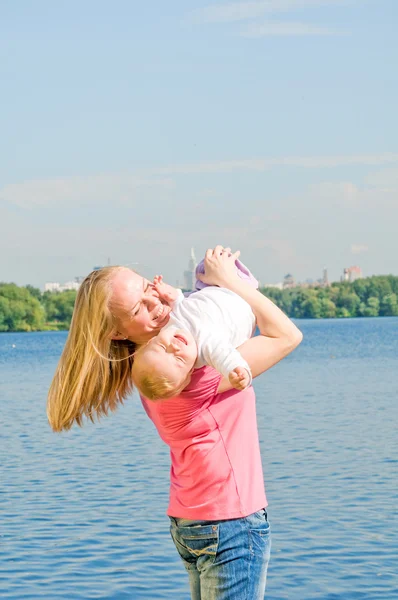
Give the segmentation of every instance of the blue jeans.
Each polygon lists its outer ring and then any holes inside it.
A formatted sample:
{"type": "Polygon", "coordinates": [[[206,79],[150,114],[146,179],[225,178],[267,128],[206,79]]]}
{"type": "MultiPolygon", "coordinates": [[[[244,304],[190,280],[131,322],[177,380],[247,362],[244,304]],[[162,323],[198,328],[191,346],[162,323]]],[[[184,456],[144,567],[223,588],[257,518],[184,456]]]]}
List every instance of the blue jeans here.
{"type": "Polygon", "coordinates": [[[265,592],[267,569],[270,556],[271,542],[270,526],[264,509],[247,517],[228,520],[212,521],[191,520],[170,517],[171,525],[170,530],[175,545],[189,574],[190,587],[192,600],[263,600],[265,592]]]}

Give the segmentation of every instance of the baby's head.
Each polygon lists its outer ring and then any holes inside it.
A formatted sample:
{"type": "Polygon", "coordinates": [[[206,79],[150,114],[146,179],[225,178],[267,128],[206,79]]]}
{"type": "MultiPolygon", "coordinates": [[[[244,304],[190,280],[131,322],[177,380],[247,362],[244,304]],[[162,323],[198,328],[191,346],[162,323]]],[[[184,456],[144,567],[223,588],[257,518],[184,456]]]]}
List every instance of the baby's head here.
{"type": "Polygon", "coordinates": [[[146,344],[138,349],[134,356],[132,371],[132,377],[135,384],[142,395],[151,400],[157,400],[170,398],[179,394],[189,383],[191,373],[197,357],[197,345],[192,335],[188,330],[171,327],[167,327],[154,337],[146,344]]]}

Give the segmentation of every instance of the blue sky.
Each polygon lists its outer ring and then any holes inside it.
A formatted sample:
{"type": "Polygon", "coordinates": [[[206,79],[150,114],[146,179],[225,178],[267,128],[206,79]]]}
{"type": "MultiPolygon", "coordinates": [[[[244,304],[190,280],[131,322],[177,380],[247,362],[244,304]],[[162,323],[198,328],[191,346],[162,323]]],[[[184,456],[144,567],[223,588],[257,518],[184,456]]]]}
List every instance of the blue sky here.
{"type": "Polygon", "coordinates": [[[180,282],[193,245],[198,256],[218,242],[241,250],[243,259],[263,282],[277,282],[289,271],[299,280],[319,277],[325,265],[332,279],[338,279],[344,267],[359,263],[365,275],[398,272],[398,127],[397,38],[398,6],[396,0],[275,0],[243,2],[167,1],[86,1],[3,0],[0,5],[0,252],[0,280],[42,286],[45,281],[66,281],[89,272],[96,264],[131,264],[150,277],[159,272],[172,283],[180,282]]]}

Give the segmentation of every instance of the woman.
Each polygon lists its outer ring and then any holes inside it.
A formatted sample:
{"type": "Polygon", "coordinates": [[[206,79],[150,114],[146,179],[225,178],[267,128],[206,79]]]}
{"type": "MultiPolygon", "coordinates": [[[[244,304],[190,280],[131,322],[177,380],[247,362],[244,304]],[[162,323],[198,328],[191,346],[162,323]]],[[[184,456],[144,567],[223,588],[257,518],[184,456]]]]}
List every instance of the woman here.
{"type": "Polygon", "coordinates": [[[160,297],[151,283],[130,269],[122,267],[105,267],[88,275],[82,283],[78,291],[68,337],[49,391],[47,410],[49,421],[54,431],[68,430],[75,422],[81,426],[85,416],[92,420],[115,409],[132,390],[131,367],[136,344],[143,343],[158,333],[163,325],[168,321],[170,310],[167,300],[160,297]]]}
{"type": "MultiPolygon", "coordinates": [[[[177,397],[156,404],[142,398],[143,406],[171,451],[171,476],[169,514],[173,540],[189,574],[192,600],[263,600],[270,549],[270,535],[257,430],[253,387],[238,392],[212,368],[204,367],[195,371],[188,387],[177,397]]],[[[81,424],[83,415],[103,414],[117,406],[132,388],[129,372],[134,344],[149,339],[168,321],[170,306],[147,281],[134,274],[118,269],[104,272],[102,277],[91,274],[89,282],[80,290],[68,340],[49,394],[49,420],[54,429],[59,430],[70,427],[74,421],[81,424]]],[[[292,322],[268,299],[237,277],[235,262],[238,255],[218,246],[206,252],[204,283],[222,286],[234,291],[249,303],[256,317],[260,335],[243,344],[239,350],[247,361],[255,378],[293,350],[301,341],[302,335],[292,322]]]]}

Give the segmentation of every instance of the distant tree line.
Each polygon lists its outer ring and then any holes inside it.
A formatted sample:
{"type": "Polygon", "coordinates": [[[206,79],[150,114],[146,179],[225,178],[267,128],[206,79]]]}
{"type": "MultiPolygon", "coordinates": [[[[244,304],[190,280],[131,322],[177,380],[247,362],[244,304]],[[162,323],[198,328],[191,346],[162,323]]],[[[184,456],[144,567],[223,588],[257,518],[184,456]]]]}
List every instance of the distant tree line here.
{"type": "Polygon", "coordinates": [[[398,316],[398,277],[389,275],[387,276],[375,276],[357,280],[351,283],[347,282],[334,283],[327,287],[302,288],[298,287],[281,290],[274,288],[262,288],[262,292],[271,299],[291,318],[333,318],[358,317],[398,316]]]}
{"type": "Polygon", "coordinates": [[[60,330],[68,329],[70,324],[77,291],[66,291],[58,293],[46,292],[42,293],[40,289],[31,286],[21,287],[11,283],[0,283],[0,331],[27,331],[60,330]]]}
{"type": "MultiPolygon", "coordinates": [[[[398,277],[389,275],[359,279],[353,282],[334,283],[327,287],[302,288],[298,287],[282,290],[275,288],[262,288],[261,291],[276,303],[291,318],[333,318],[356,317],[398,316],[398,277]]],[[[76,291],[50,292],[43,292],[32,286],[21,287],[11,283],[0,283],[0,332],[19,331],[65,330],[69,328],[76,296],[76,291]]]]}

